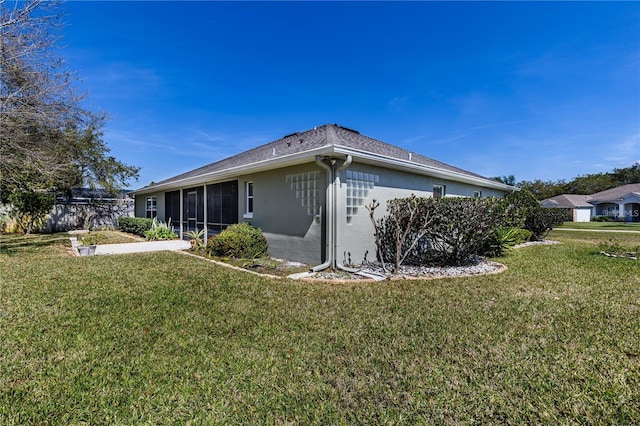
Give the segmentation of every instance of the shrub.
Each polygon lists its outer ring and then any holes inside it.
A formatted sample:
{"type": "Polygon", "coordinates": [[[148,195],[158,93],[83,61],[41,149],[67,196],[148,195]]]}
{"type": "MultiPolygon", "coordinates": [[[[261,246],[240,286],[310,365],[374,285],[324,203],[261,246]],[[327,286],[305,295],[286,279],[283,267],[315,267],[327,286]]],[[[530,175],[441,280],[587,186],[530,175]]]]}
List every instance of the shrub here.
{"type": "Polygon", "coordinates": [[[437,200],[430,198],[418,198],[413,196],[405,199],[396,199],[388,202],[388,215],[378,220],[373,220],[373,211],[377,206],[377,202],[368,206],[376,232],[376,243],[378,247],[378,261],[394,263],[394,273],[402,263],[417,264],[461,265],[471,262],[476,254],[480,254],[498,227],[502,225],[507,205],[494,198],[444,198],[437,200]]]}
{"type": "Polygon", "coordinates": [[[151,229],[153,223],[152,219],[144,218],[118,217],[118,226],[121,231],[141,236],[145,236],[145,232],[151,229]]]}
{"type": "Polygon", "coordinates": [[[541,207],[537,209],[533,209],[528,212],[524,227],[532,233],[531,239],[536,241],[543,240],[548,234],[552,228],[563,223],[565,218],[565,213],[562,209],[543,208],[541,207]]]}
{"type": "Polygon", "coordinates": [[[520,228],[525,228],[526,219],[529,212],[541,209],[539,202],[531,192],[525,189],[522,189],[506,195],[501,202],[501,208],[503,209],[504,217],[504,226],[520,228]]]}
{"type": "Polygon", "coordinates": [[[268,246],[265,238],[259,228],[255,228],[246,222],[231,225],[219,234],[209,239],[207,245],[207,251],[210,256],[219,256],[250,259],[266,255],[268,246]]]}
{"type": "Polygon", "coordinates": [[[432,223],[434,210],[433,206],[437,201],[432,198],[419,198],[414,195],[408,198],[395,199],[387,201],[387,215],[376,221],[374,217],[375,209],[380,205],[375,199],[367,208],[370,213],[371,220],[374,225],[378,260],[382,262],[384,267],[385,261],[394,264],[394,273],[398,271],[399,266],[403,263],[419,263],[425,256],[430,247],[427,235],[429,231],[428,227],[432,223]]]}
{"type": "Polygon", "coordinates": [[[611,221],[611,218],[607,215],[598,215],[600,216],[595,216],[591,217],[590,221],[595,222],[607,222],[611,221]]]}
{"type": "Polygon", "coordinates": [[[485,245],[481,251],[481,254],[487,256],[496,257],[503,256],[511,248],[518,244],[526,242],[531,238],[532,233],[528,230],[512,227],[498,227],[494,232],[487,240],[485,245]]]}
{"type": "Polygon", "coordinates": [[[481,254],[488,240],[503,223],[504,219],[501,201],[495,198],[442,198],[436,204],[435,221],[430,229],[431,235],[432,252],[431,256],[438,264],[458,266],[471,263],[477,255],[481,254]]]}
{"type": "Polygon", "coordinates": [[[189,239],[191,244],[192,250],[198,253],[203,252],[206,247],[204,240],[205,229],[193,231],[188,231],[184,233],[184,236],[189,239]]]}
{"type": "Polygon", "coordinates": [[[172,240],[176,238],[176,235],[174,231],[171,226],[171,218],[166,223],[157,221],[157,218],[153,218],[151,228],[144,233],[144,236],[149,240],[172,240]]]}
{"type": "Polygon", "coordinates": [[[504,225],[522,228],[531,231],[531,240],[540,240],[544,239],[552,228],[563,223],[565,219],[565,212],[561,209],[543,208],[533,194],[529,191],[525,189],[511,193],[504,197],[504,202],[507,203],[505,219],[504,225]]]}

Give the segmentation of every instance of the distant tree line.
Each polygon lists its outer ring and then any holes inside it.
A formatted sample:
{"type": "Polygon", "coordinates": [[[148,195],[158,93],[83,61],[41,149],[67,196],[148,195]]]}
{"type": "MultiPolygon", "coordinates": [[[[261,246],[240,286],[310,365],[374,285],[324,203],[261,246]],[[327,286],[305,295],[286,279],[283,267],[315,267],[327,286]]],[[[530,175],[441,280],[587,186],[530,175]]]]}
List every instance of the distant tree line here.
{"type": "Polygon", "coordinates": [[[640,163],[637,163],[627,168],[616,168],[611,172],[582,175],[576,177],[568,182],[563,180],[551,181],[552,180],[544,181],[538,179],[530,181],[525,181],[516,182],[514,175],[495,177],[492,179],[505,183],[530,191],[538,200],[542,200],[562,194],[583,194],[588,195],[627,184],[640,183],[640,163]]]}

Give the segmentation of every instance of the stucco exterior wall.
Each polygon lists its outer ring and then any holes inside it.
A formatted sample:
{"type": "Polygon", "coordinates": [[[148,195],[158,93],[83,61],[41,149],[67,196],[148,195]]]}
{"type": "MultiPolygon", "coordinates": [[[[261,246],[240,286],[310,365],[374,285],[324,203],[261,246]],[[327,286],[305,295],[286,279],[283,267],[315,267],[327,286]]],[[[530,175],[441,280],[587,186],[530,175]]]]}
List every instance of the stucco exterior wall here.
{"type": "MultiPolygon", "coordinates": [[[[390,199],[408,197],[413,194],[424,197],[431,197],[433,193],[433,185],[444,185],[446,189],[445,197],[473,197],[475,191],[481,191],[481,196],[504,196],[505,192],[482,187],[436,178],[376,167],[365,164],[353,163],[349,168],[340,172],[340,182],[337,195],[338,207],[338,218],[337,218],[339,241],[337,253],[338,261],[346,265],[351,264],[358,264],[365,260],[376,261],[376,250],[373,226],[366,206],[375,199],[381,204],[375,211],[375,218],[378,219],[386,214],[386,202],[390,199]],[[362,197],[359,191],[354,203],[353,188],[349,191],[349,180],[351,176],[351,186],[359,186],[360,182],[370,181],[373,174],[373,185],[361,185],[367,188],[362,197]],[[349,210],[348,204],[357,204],[349,210]]],[[[360,191],[359,187],[355,188],[360,191]]]]}
{"type": "MultiPolygon", "coordinates": [[[[238,222],[244,221],[262,229],[269,245],[269,254],[276,257],[304,262],[311,265],[317,265],[325,261],[327,256],[326,239],[327,172],[310,159],[308,163],[275,170],[237,176],[238,184],[238,222]],[[247,212],[247,182],[253,182],[253,213],[247,212]]],[[[482,196],[503,196],[506,192],[493,189],[364,164],[356,162],[339,172],[335,187],[337,248],[337,262],[345,264],[360,264],[363,260],[376,261],[376,251],[372,224],[366,206],[375,198],[381,205],[376,211],[376,219],[386,214],[386,202],[390,199],[414,195],[428,197],[433,195],[433,185],[443,185],[446,189],[445,197],[459,196],[472,197],[479,190],[482,196]]],[[[146,217],[146,197],[157,196],[157,215],[160,220],[165,220],[165,193],[140,194],[136,198],[135,216],[146,217]]]]}
{"type": "Polygon", "coordinates": [[[158,192],[156,193],[152,193],[141,195],[137,195],[135,198],[135,217],[146,217],[146,199],[149,197],[156,197],[157,215],[158,220],[165,221],[169,218],[165,218],[165,201],[164,192],[158,192]]]}
{"type": "Polygon", "coordinates": [[[322,262],[324,250],[323,245],[324,237],[322,221],[323,209],[325,202],[327,177],[325,172],[312,162],[306,164],[265,172],[240,176],[240,194],[239,201],[240,221],[246,221],[257,227],[261,228],[269,244],[269,255],[299,261],[314,265],[322,262]],[[253,215],[246,215],[246,185],[249,181],[253,182],[253,215]]]}

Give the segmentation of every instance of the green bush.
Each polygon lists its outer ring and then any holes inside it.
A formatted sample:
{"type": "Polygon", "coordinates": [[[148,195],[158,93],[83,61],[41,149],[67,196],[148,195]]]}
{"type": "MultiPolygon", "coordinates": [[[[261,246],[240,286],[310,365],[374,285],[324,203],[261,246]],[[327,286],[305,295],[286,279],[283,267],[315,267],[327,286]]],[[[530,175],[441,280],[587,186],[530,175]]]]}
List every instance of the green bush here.
{"type": "Polygon", "coordinates": [[[515,229],[516,231],[515,244],[521,244],[530,241],[532,236],[532,232],[526,229],[516,228],[515,229]]]}
{"type": "Polygon", "coordinates": [[[529,191],[525,189],[511,193],[504,197],[505,209],[506,213],[504,225],[526,229],[531,232],[531,240],[540,240],[544,239],[552,228],[563,223],[565,219],[565,212],[561,209],[543,208],[533,194],[529,191]]]}
{"type": "Polygon", "coordinates": [[[394,272],[402,263],[420,265],[428,264],[443,265],[461,265],[471,263],[476,255],[483,253],[488,241],[495,233],[498,228],[503,225],[506,205],[496,198],[444,198],[437,200],[430,198],[409,197],[409,198],[390,200],[387,206],[387,215],[375,222],[379,260],[394,264],[394,272]]]}
{"type": "Polygon", "coordinates": [[[151,229],[153,221],[147,218],[143,218],[120,217],[118,220],[118,226],[121,231],[145,237],[145,232],[151,229]]]}
{"type": "Polygon", "coordinates": [[[525,229],[504,226],[496,229],[492,235],[487,240],[485,245],[481,251],[481,254],[487,256],[496,257],[503,256],[511,248],[518,244],[526,242],[530,240],[532,233],[525,229]]]}
{"type": "Polygon", "coordinates": [[[176,238],[176,234],[171,226],[171,218],[166,223],[157,221],[157,218],[153,218],[151,228],[144,233],[144,235],[148,240],[152,240],[156,241],[161,240],[172,240],[176,238]]]}
{"type": "Polygon", "coordinates": [[[237,258],[252,259],[266,255],[268,246],[265,238],[259,228],[255,228],[248,223],[244,222],[230,226],[217,235],[209,238],[207,245],[207,251],[210,256],[219,256],[237,258]]]}
{"type": "Polygon", "coordinates": [[[472,263],[475,257],[481,254],[488,240],[504,222],[504,214],[502,208],[502,203],[499,199],[487,197],[487,198],[441,198],[436,205],[435,221],[430,229],[433,259],[440,265],[447,265],[458,266],[472,263]]]}
{"type": "Polygon", "coordinates": [[[590,221],[595,222],[607,222],[611,221],[611,218],[607,215],[601,215],[599,216],[595,216],[591,217],[590,221]]]}
{"type": "Polygon", "coordinates": [[[535,241],[543,240],[553,228],[563,223],[565,218],[565,213],[562,209],[544,208],[540,207],[539,209],[534,209],[529,211],[525,222],[525,228],[532,233],[531,239],[535,241]]]}

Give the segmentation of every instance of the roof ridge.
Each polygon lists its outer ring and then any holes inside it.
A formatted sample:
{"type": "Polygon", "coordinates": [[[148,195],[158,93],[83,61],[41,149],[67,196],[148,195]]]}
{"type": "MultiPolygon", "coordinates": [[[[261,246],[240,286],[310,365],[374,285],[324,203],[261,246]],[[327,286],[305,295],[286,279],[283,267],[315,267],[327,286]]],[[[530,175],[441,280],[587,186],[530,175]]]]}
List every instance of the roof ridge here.
{"type": "Polygon", "coordinates": [[[334,145],[340,141],[334,126],[337,126],[335,125],[334,125],[329,124],[325,125],[325,130],[326,140],[328,145],[334,145]]]}

